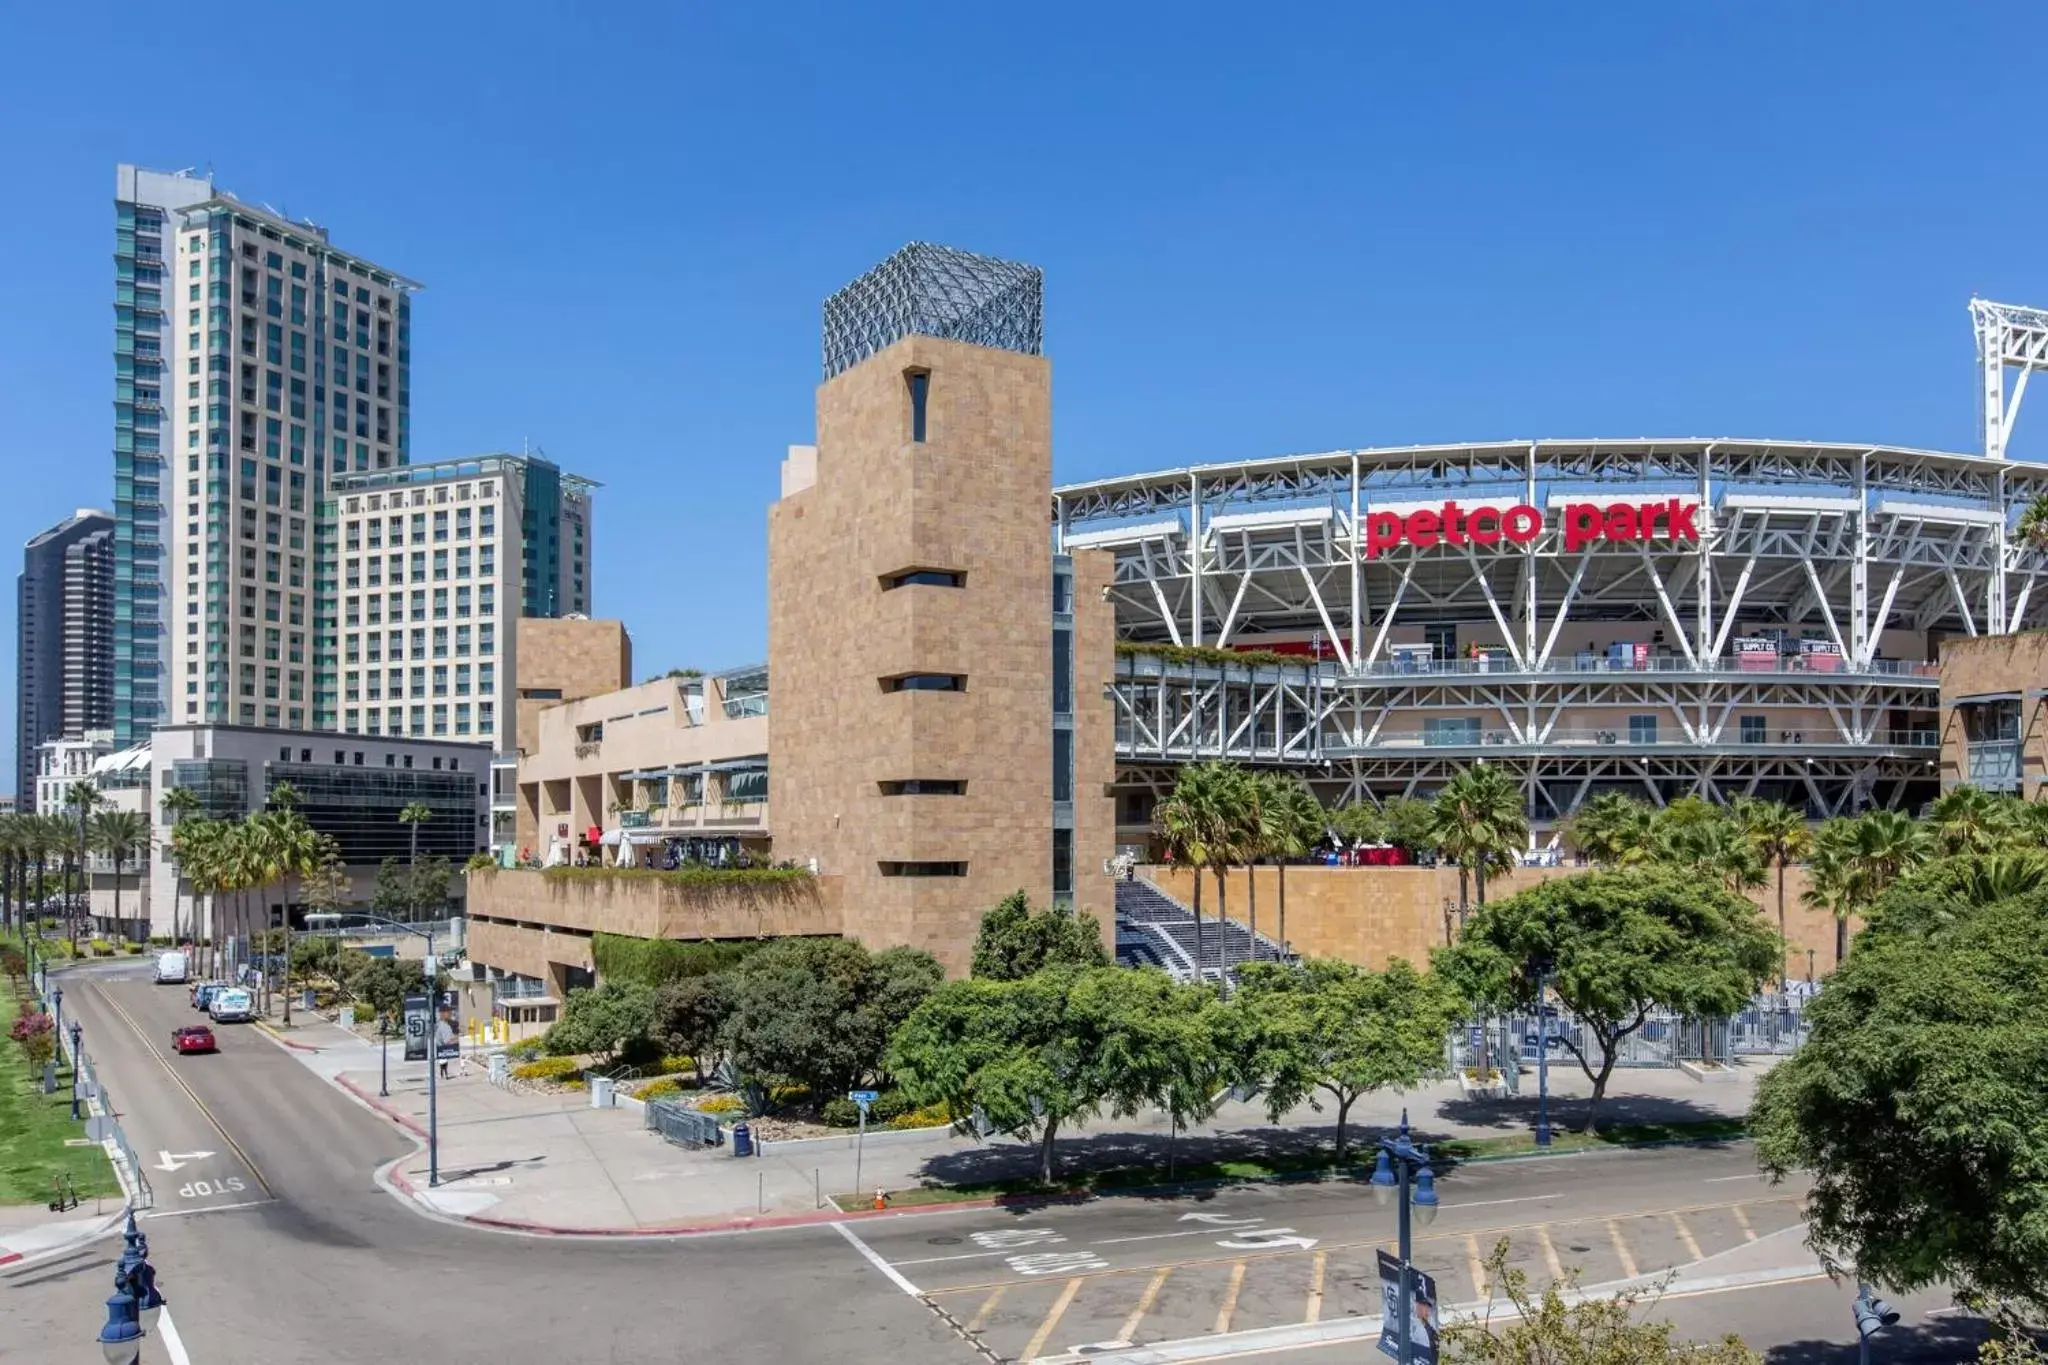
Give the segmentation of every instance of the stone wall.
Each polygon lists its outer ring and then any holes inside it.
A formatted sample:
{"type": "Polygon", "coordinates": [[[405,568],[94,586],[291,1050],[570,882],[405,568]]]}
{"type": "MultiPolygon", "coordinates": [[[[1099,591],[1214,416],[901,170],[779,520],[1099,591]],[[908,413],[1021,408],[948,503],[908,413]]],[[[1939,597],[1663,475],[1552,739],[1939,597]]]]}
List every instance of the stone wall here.
{"type": "Polygon", "coordinates": [[[2029,800],[2041,798],[2048,775],[2048,718],[2041,693],[2048,685],[2048,631],[2035,630],[2012,635],[1943,639],[1941,647],[1941,783],[1944,790],[1964,780],[1967,749],[1963,720],[1957,705],[1962,698],[2011,693],[2019,698],[2021,774],[2021,795],[2029,800]]]}
{"type": "MultiPolygon", "coordinates": [[[[1455,868],[1342,868],[1294,866],[1287,869],[1287,941],[1302,955],[1334,957],[1379,969],[1395,956],[1425,966],[1430,949],[1446,944],[1447,922],[1454,933],[1457,918],[1458,874],[1455,868]]],[[[1794,865],[1786,870],[1786,973],[1792,979],[1804,979],[1808,971],[1807,948],[1813,948],[1812,971],[1817,980],[1834,966],[1835,920],[1831,914],[1804,906],[1800,899],[1807,885],[1806,868],[1794,865]]],[[[1279,939],[1279,868],[1257,868],[1257,928],[1270,939],[1279,939]]],[[[1588,869],[1525,869],[1488,881],[1489,901],[1558,876],[1578,875],[1588,869]]],[[[1250,907],[1248,870],[1239,867],[1226,874],[1226,910],[1231,920],[1249,924],[1250,907]]],[[[1193,903],[1190,873],[1185,868],[1149,867],[1140,872],[1185,906],[1193,903]]],[[[1776,874],[1766,886],[1750,893],[1770,927],[1777,925],[1776,874]]],[[[1217,878],[1205,872],[1202,890],[1204,916],[1216,915],[1217,878]]]]}
{"type": "MultiPolygon", "coordinates": [[[[841,932],[841,884],[833,877],[709,884],[683,884],[660,877],[549,873],[531,870],[500,870],[468,873],[472,934],[501,922],[586,936],[600,931],[648,938],[719,939],[835,935],[841,932]]],[[[504,966],[473,948],[472,957],[494,966],[504,966]]]]}

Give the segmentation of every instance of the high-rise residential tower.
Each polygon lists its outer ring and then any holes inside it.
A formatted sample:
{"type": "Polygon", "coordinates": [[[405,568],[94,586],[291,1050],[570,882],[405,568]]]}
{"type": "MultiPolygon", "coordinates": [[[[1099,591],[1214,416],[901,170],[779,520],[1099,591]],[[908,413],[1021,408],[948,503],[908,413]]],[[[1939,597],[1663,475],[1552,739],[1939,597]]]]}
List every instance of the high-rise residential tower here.
{"type": "Polygon", "coordinates": [[[412,281],[332,246],[326,230],[216,193],[180,207],[164,226],[171,358],[166,379],[172,416],[163,438],[165,637],[164,723],[225,723],[301,729],[333,727],[336,696],[315,686],[315,659],[338,644],[332,564],[316,564],[319,507],[329,476],[403,466],[408,457],[412,281]]]}
{"type": "Polygon", "coordinates": [[[103,511],[82,509],[26,543],[18,588],[16,791],[26,802],[35,790],[38,746],[57,738],[75,739],[111,724],[113,709],[114,588],[116,520],[103,511]]]}
{"type": "Polygon", "coordinates": [[[117,167],[116,230],[113,637],[113,728],[122,746],[143,739],[159,718],[162,699],[164,548],[164,461],[169,451],[167,388],[185,371],[180,329],[172,322],[178,283],[171,275],[172,233],[178,213],[213,196],[211,179],[184,172],[162,173],[124,164],[117,167]]]}

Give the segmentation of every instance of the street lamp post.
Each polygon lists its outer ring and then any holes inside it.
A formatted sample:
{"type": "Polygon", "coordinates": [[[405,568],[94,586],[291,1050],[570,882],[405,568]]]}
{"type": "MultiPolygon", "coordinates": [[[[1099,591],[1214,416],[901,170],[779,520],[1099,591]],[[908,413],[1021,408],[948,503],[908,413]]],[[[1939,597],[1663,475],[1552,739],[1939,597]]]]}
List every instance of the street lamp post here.
{"type": "MultiPolygon", "coordinates": [[[[429,1187],[438,1186],[438,1102],[437,1098],[438,1050],[438,1016],[434,992],[437,964],[433,931],[372,914],[356,912],[360,918],[422,937],[427,941],[424,973],[429,1003],[427,1063],[429,1110],[428,1139],[429,1187]]],[[[388,1030],[380,1012],[380,1034],[384,1040],[384,1059],[380,1064],[380,1096],[388,1096],[388,1030]]]]}
{"type": "Polygon", "coordinates": [[[1370,1181],[1376,1201],[1384,1205],[1394,1194],[1399,1193],[1398,1250],[1400,1265],[1396,1323],[1399,1365],[1413,1365],[1412,1323],[1413,1313],[1414,1273],[1412,1265],[1411,1205],[1425,1226],[1433,1222],[1440,1204],[1426,1150],[1410,1142],[1408,1118],[1404,1108],[1397,1135],[1378,1139],[1379,1154],[1370,1181]]]}
{"type": "Polygon", "coordinates": [[[105,1301],[108,1317],[97,1338],[108,1365],[137,1365],[140,1359],[140,1342],[154,1328],[166,1302],[156,1286],[156,1272],[149,1262],[147,1240],[139,1231],[131,1208],[124,1234],[124,1251],[115,1268],[115,1293],[105,1301]]]}
{"type": "Polygon", "coordinates": [[[378,1018],[380,1041],[380,1097],[388,1097],[388,1059],[389,1021],[388,1014],[380,1010],[378,1018]]]}
{"type": "Polygon", "coordinates": [[[1859,1335],[1859,1365],[1870,1365],[1870,1338],[1885,1328],[1895,1324],[1900,1320],[1900,1314],[1884,1300],[1876,1296],[1868,1283],[1859,1282],[1859,1295],[1852,1305],[1852,1313],[1859,1335]]]}
{"type": "Polygon", "coordinates": [[[80,1119],[80,1077],[82,1069],[81,1026],[75,1019],[70,1026],[72,1075],[71,1098],[71,1117],[75,1121],[80,1119]]]}
{"type": "Polygon", "coordinates": [[[61,1035],[64,1025],[62,1010],[63,989],[61,985],[53,988],[51,992],[53,1020],[53,1029],[61,1035]]]}

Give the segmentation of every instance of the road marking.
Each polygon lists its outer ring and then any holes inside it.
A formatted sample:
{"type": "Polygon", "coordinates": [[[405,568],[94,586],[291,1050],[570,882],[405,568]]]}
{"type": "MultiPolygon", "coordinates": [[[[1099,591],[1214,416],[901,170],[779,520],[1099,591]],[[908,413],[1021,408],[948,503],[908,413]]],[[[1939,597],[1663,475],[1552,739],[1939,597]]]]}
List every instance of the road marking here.
{"type": "Polygon", "coordinates": [[[169,1062],[129,1012],[107,992],[95,987],[95,995],[131,1029],[144,1048],[219,1134],[269,1198],[275,1199],[275,1192],[257,1165],[179,1073],[169,1062]]]}
{"type": "Polygon", "coordinates": [[[999,1285],[989,1295],[965,1326],[966,1334],[973,1335],[979,1333],[1006,1292],[1008,1285],[999,1285]]]}
{"type": "Polygon", "coordinates": [[[1219,1335],[1228,1333],[1245,1275],[1246,1263],[1240,1259],[1234,1266],[1215,1321],[1214,1332],[1219,1335]]]}
{"type": "Polygon", "coordinates": [[[1218,1214],[1196,1212],[1182,1215],[1178,1221],[1185,1222],[1199,1222],[1216,1226],[1247,1226],[1262,1221],[1258,1218],[1239,1218],[1218,1214]]]}
{"type": "MultiPolygon", "coordinates": [[[[1734,1206],[1728,1204],[1686,1205],[1676,1209],[1652,1209],[1620,1215],[1632,1218],[1651,1218],[1675,1212],[1687,1213],[1725,1210],[1734,1206]]],[[[1488,1237],[1524,1232],[1543,1225],[1533,1222],[1496,1225],[1473,1230],[1473,1235],[1488,1237]]],[[[983,1281],[935,1289],[931,1293],[948,1295],[970,1292],[984,1292],[995,1287],[1000,1281],[983,1281]]],[[[1326,1244],[1331,1251],[1386,1247],[1391,1251],[1391,1244],[1384,1238],[1326,1244]]],[[[1787,1204],[1803,1202],[1805,1195],[1785,1195],[1748,1201],[1749,1205],[1787,1204]]],[[[1418,1244],[1429,1244],[1467,1235],[1461,1232],[1446,1232],[1416,1236],[1413,1240],[1418,1244]]],[[[1231,1263],[1237,1257],[1194,1257],[1177,1264],[1184,1266],[1231,1263]]],[[[1148,1267],[1120,1267],[1101,1271],[1097,1277],[1137,1274],[1148,1267]]],[[[1273,1256],[1302,1254],[1297,1250],[1277,1249],[1264,1254],[1273,1256]]],[[[1590,1224],[1598,1219],[1577,1220],[1590,1224]]]]}
{"type": "Polygon", "coordinates": [[[1465,1239],[1469,1270],[1479,1298],[1487,1298],[1489,1292],[1483,1263],[1480,1254],[1476,1235],[1467,1235],[1465,1239]]]}
{"type": "Polygon", "coordinates": [[[1682,1241],[1693,1260],[1703,1259],[1703,1253],[1698,1242],[1681,1214],[1674,1213],[1669,1215],[1682,1241]]]}
{"type": "Polygon", "coordinates": [[[1008,1250],[1027,1245],[1042,1243],[1063,1243],[1066,1239],[1057,1229],[1050,1227],[1023,1227],[971,1233],[970,1238],[977,1245],[988,1249],[1008,1250]]]}
{"type": "Polygon", "coordinates": [[[1234,1250],[1272,1250],[1288,1244],[1305,1250],[1315,1247],[1319,1239],[1297,1236],[1291,1227],[1243,1229],[1232,1238],[1220,1240],[1215,1245],[1234,1250]]]}
{"type": "Polygon", "coordinates": [[[174,1324],[168,1306],[160,1310],[157,1322],[157,1332],[173,1365],[191,1365],[190,1357],[174,1324]]]}
{"type": "Polygon", "coordinates": [[[1030,1361],[1037,1358],[1054,1329],[1081,1287],[1082,1281],[1079,1276],[1068,1280],[1046,1316],[1018,1357],[1019,1361],[1030,1361]]]}
{"type": "Polygon", "coordinates": [[[1174,1267],[1168,1264],[1159,1268],[1147,1285],[1134,1309],[1121,1326],[1118,1336],[1126,1341],[1135,1341],[1137,1329],[1143,1319],[1151,1309],[1174,1267]]]}
{"type": "Polygon", "coordinates": [[[1731,1211],[1746,1240],[1751,1241],[1757,1240],[1757,1236],[1742,1206],[1738,1204],[1731,1207],[1731,1211]]]}
{"type": "Polygon", "coordinates": [[[932,1257],[916,1258],[891,1263],[898,1266],[911,1266],[958,1261],[970,1259],[983,1259],[1008,1255],[1007,1250],[997,1250],[932,1257]]]}
{"type": "Polygon", "coordinates": [[[1053,1252],[1018,1254],[1008,1257],[1007,1264],[1016,1273],[1033,1276],[1067,1274],[1076,1272],[1101,1270],[1107,1268],[1107,1262],[1089,1252],[1053,1252]]]}
{"type": "Polygon", "coordinates": [[[1099,1240],[1090,1245],[1105,1245],[1176,1238],[1189,1236],[1202,1235],[1209,1229],[1190,1229],[1175,1232],[1129,1236],[1099,1240]]]}
{"type": "Polygon", "coordinates": [[[1554,1281],[1563,1281],[1566,1276],[1556,1249],[1547,1231],[1542,1225],[1538,1225],[1535,1231],[1546,1262],[1546,1266],[1554,1281]]]}
{"type": "Polygon", "coordinates": [[[174,1153],[161,1149],[159,1153],[160,1161],[152,1168],[167,1173],[173,1173],[194,1162],[215,1156],[213,1151],[202,1151],[182,1153],[174,1153]]]}
{"type": "Polygon", "coordinates": [[[1760,1181],[1764,1179],[1761,1173],[1752,1172],[1738,1175],[1707,1178],[1702,1183],[1720,1183],[1745,1180],[1754,1181],[1760,1181]]]}
{"type": "Polygon", "coordinates": [[[836,1222],[831,1225],[870,1263],[907,1294],[915,1298],[921,1296],[918,1288],[872,1249],[843,1222],[836,1222]]]}
{"type": "Polygon", "coordinates": [[[1304,1321],[1311,1324],[1319,1321],[1322,1305],[1328,1251],[1317,1250],[1312,1260],[1311,1275],[1304,1321]]]}
{"type": "Polygon", "coordinates": [[[1614,1219],[1607,1219],[1605,1224],[1618,1257],[1624,1278],[1629,1279],[1637,1278],[1639,1271],[1618,1226],[1614,1219]]]}
{"type": "Polygon", "coordinates": [[[153,1210],[138,1216],[151,1219],[214,1213],[260,1207],[275,1201],[271,1200],[254,1200],[224,1205],[208,1205],[192,1208],[164,1210],[153,1210]]]}
{"type": "Polygon", "coordinates": [[[1473,1201],[1441,1205],[1440,1210],[1447,1210],[1507,1205],[1528,1202],[1536,1202],[1564,1197],[1561,1193],[1548,1193],[1539,1195],[1479,1201],[1473,1201]]]}

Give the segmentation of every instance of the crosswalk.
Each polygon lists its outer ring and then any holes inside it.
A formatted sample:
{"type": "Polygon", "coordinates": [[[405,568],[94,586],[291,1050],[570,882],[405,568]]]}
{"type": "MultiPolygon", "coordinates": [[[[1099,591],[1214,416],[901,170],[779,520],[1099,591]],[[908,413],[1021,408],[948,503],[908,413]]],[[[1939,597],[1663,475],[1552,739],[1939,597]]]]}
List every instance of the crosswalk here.
{"type": "MultiPolygon", "coordinates": [[[[956,1282],[923,1291],[928,1299],[989,1352],[1007,1361],[1055,1360],[1123,1347],[1379,1313],[1378,1251],[1390,1241],[1324,1242],[1305,1249],[1286,1236],[1239,1237],[1233,1247],[1199,1238],[1200,1251],[1166,1263],[1116,1266],[1085,1245],[1017,1249],[1018,1255],[988,1261],[956,1282]]],[[[1726,1202],[1683,1205],[1624,1215],[1518,1222],[1440,1232],[1420,1229],[1415,1239],[1415,1263],[1434,1277],[1445,1303],[1481,1301],[1502,1294],[1489,1269],[1503,1251],[1506,1270],[1522,1274],[1534,1293],[1554,1282],[1604,1283],[1678,1268],[1798,1224],[1804,1196],[1788,1194],[1726,1202]]]]}

